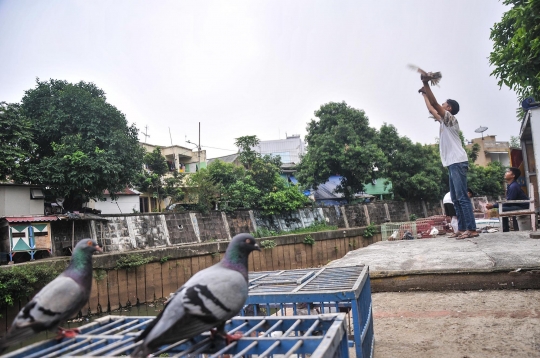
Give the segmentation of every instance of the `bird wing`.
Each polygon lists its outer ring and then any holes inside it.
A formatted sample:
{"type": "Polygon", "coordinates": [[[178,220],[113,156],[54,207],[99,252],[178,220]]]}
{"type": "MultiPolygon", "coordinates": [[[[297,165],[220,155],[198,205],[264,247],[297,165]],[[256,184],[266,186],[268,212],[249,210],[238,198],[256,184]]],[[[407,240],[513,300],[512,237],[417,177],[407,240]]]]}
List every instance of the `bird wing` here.
{"type": "Polygon", "coordinates": [[[424,75],[427,75],[427,72],[423,70],[417,66],[412,64],[409,64],[408,67],[413,70],[424,75]]]}
{"type": "Polygon", "coordinates": [[[145,330],[136,340],[144,339],[143,345],[155,348],[163,344],[175,342],[182,339],[193,337],[218,325],[237,314],[245,303],[248,293],[248,285],[243,275],[236,271],[225,268],[218,264],[197,273],[176,292],[162,312],[145,330]]]}
{"type": "Polygon", "coordinates": [[[71,277],[59,276],[43,288],[17,315],[9,331],[0,342],[0,347],[18,342],[27,338],[38,332],[49,329],[50,330],[55,329],[60,323],[76,314],[84,305],[88,298],[83,292],[80,287],[71,277]]]}

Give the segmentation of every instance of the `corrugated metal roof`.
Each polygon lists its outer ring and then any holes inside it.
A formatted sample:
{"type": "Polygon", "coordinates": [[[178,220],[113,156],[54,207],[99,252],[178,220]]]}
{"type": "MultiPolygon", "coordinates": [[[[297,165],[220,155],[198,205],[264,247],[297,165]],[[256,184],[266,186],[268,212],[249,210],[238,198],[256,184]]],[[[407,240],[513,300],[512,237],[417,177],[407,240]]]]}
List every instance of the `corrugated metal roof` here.
{"type": "Polygon", "coordinates": [[[207,160],[208,164],[210,164],[215,161],[218,160],[219,160],[226,163],[233,163],[238,157],[238,153],[234,153],[234,154],[218,157],[214,158],[211,158],[207,160]]]}
{"type": "Polygon", "coordinates": [[[10,223],[25,222],[45,222],[56,221],[60,219],[56,216],[21,216],[19,217],[4,217],[4,219],[10,223]]]}

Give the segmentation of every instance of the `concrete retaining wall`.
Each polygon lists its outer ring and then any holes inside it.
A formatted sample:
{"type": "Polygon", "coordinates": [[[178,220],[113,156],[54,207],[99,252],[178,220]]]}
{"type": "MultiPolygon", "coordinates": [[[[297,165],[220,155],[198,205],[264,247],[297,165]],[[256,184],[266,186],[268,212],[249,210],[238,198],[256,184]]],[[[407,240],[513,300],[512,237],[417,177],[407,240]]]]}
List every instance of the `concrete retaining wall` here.
{"type": "MultiPolygon", "coordinates": [[[[206,213],[193,212],[177,213],[159,213],[112,215],[104,215],[102,220],[75,221],[75,241],[88,237],[96,238],[103,247],[105,252],[124,252],[136,249],[149,249],[180,245],[230,240],[234,235],[244,232],[254,232],[258,229],[266,229],[278,232],[286,232],[310,226],[317,222],[322,222],[342,228],[354,228],[366,226],[370,223],[381,224],[389,220],[393,222],[408,221],[411,213],[420,218],[443,213],[440,203],[410,203],[389,201],[381,202],[330,207],[306,208],[293,212],[280,215],[265,216],[259,211],[212,212],[206,213]]],[[[54,255],[59,256],[69,254],[68,250],[71,245],[72,221],[51,222],[54,245],[54,255]]]]}

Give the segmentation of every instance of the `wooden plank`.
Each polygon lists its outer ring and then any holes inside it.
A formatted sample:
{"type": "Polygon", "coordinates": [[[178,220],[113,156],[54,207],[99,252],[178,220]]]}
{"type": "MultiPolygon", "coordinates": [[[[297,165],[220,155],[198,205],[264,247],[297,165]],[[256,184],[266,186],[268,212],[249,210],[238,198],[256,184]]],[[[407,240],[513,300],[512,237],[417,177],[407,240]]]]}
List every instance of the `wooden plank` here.
{"type": "Polygon", "coordinates": [[[199,258],[195,256],[191,258],[191,274],[193,275],[200,271],[199,260],[199,258]]]}
{"type": "Polygon", "coordinates": [[[137,298],[136,303],[143,303],[147,302],[146,293],[146,276],[145,267],[143,266],[139,266],[137,267],[136,268],[136,294],[137,298]]]}
{"type": "Polygon", "coordinates": [[[146,281],[146,294],[147,302],[154,302],[156,299],[161,297],[161,263],[149,263],[145,265],[146,281]]]}
{"type": "Polygon", "coordinates": [[[171,287],[170,261],[168,260],[161,264],[161,297],[165,298],[169,298],[170,294],[176,292],[171,287]]]}
{"type": "Polygon", "coordinates": [[[327,264],[329,260],[328,257],[328,240],[323,240],[321,241],[322,245],[322,261],[321,265],[323,265],[323,266],[327,264]]]}
{"type": "Polygon", "coordinates": [[[125,269],[120,269],[116,272],[118,272],[118,289],[119,303],[121,307],[125,307],[128,300],[128,285],[127,270],[125,269]]]}
{"type": "Polygon", "coordinates": [[[127,299],[125,303],[126,306],[131,305],[135,305],[137,302],[137,278],[136,269],[132,268],[126,271],[127,283],[128,283],[127,288],[127,299]]]}
{"type": "Polygon", "coordinates": [[[298,268],[298,264],[297,262],[295,245],[288,245],[289,247],[289,252],[291,265],[291,269],[296,269],[298,268]]]}
{"type": "Polygon", "coordinates": [[[120,300],[119,301],[118,278],[118,271],[116,270],[109,270],[107,273],[107,280],[108,292],[109,296],[110,310],[115,310],[119,308],[119,304],[120,300]]]}
{"type": "Polygon", "coordinates": [[[261,266],[261,260],[263,256],[262,253],[262,251],[268,250],[269,249],[261,249],[263,250],[260,252],[256,251],[252,252],[253,253],[249,256],[252,256],[253,262],[253,267],[254,271],[262,271],[261,266]]]}
{"type": "Polygon", "coordinates": [[[205,260],[205,268],[211,267],[214,263],[213,260],[214,258],[212,257],[217,255],[209,254],[203,257],[205,260]]]}
{"type": "Polygon", "coordinates": [[[107,274],[106,274],[99,280],[97,280],[98,296],[98,306],[101,307],[102,312],[107,312],[108,308],[109,299],[108,295],[107,284],[108,279],[107,278],[107,274]]]}
{"type": "Polygon", "coordinates": [[[260,267],[259,271],[268,271],[272,269],[267,266],[267,256],[269,256],[271,255],[270,251],[274,250],[272,249],[264,249],[260,254],[260,259],[258,260],[260,265],[260,267]]]}
{"type": "Polygon", "coordinates": [[[180,286],[178,283],[178,271],[177,267],[178,263],[178,260],[170,260],[169,263],[169,288],[170,292],[176,292],[180,286]]]}
{"type": "Polygon", "coordinates": [[[283,253],[283,247],[284,246],[280,245],[275,248],[274,249],[272,253],[272,269],[275,270],[279,270],[281,269],[280,258],[283,253]]]}
{"type": "Polygon", "coordinates": [[[301,267],[302,268],[307,268],[307,252],[306,247],[311,245],[301,244],[297,244],[296,246],[299,253],[300,253],[301,267]]]}
{"type": "MultiPolygon", "coordinates": [[[[98,289],[96,280],[94,275],[93,274],[92,281],[92,286],[90,295],[88,303],[88,308],[90,308],[91,313],[94,314],[96,313],[98,302],[99,302],[98,297],[98,289]]],[[[95,270],[94,273],[95,275],[95,270]]]]}
{"type": "Polygon", "coordinates": [[[306,263],[306,266],[304,267],[309,268],[314,267],[313,261],[314,263],[313,256],[313,245],[305,244],[306,263]]]}
{"type": "Polygon", "coordinates": [[[182,286],[187,280],[186,275],[186,271],[185,267],[186,263],[185,259],[177,259],[176,262],[177,280],[177,284],[178,288],[182,286]]]}

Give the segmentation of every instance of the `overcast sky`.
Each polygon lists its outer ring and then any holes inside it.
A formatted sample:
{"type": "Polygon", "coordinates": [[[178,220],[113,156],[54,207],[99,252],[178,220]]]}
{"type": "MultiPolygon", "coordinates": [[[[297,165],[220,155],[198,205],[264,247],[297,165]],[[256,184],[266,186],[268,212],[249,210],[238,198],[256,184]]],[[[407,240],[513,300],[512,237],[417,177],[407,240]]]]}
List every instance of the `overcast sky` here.
{"type": "Polygon", "coordinates": [[[135,123],[142,133],[148,125],[148,143],[170,146],[169,127],[173,143],[189,147],[185,140],[198,141],[198,122],[201,126],[201,144],[210,158],[235,152],[234,137],[256,135],[262,140],[283,139],[286,133],[305,135],[307,123],[323,103],[345,101],[351,106],[365,111],[375,128],[386,122],[396,126],[400,134],[422,143],[434,143],[439,128],[428,116],[423,100],[417,92],[421,85],[418,75],[407,68],[407,63],[415,64],[429,71],[442,71],[441,88],[434,87],[435,96],[442,102],[447,98],[457,99],[462,109],[457,117],[467,140],[479,136],[473,131],[481,125],[489,127],[486,133],[496,135],[498,140],[508,140],[520,130],[514,112],[518,105],[515,94],[505,87],[500,90],[487,62],[493,43],[489,40],[490,28],[500,20],[505,8],[500,2],[484,0],[452,0],[304,1],[300,0],[198,1],[108,1],[0,0],[0,101],[20,102],[26,90],[35,87],[35,78],[93,82],[105,91],[108,101],[124,113],[129,123],[135,123]]]}

